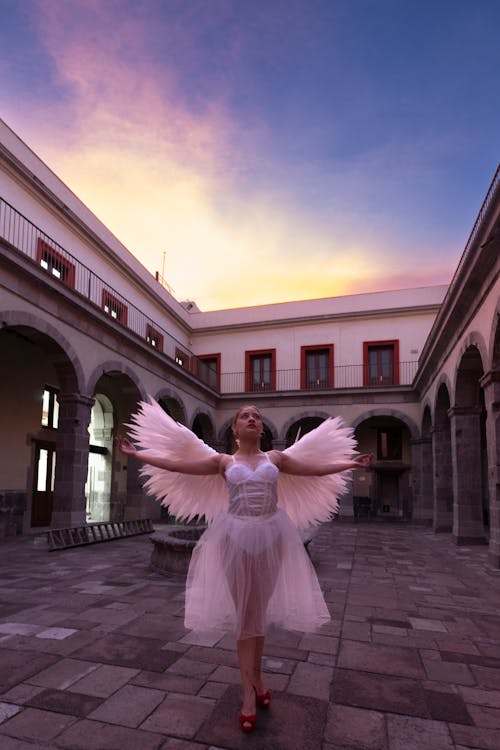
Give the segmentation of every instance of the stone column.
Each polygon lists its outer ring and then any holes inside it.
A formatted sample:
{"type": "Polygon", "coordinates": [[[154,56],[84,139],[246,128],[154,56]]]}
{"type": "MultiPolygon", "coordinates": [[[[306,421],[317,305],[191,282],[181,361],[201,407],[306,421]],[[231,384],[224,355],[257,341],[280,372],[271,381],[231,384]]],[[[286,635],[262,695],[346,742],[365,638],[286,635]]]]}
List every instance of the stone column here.
{"type": "Polygon", "coordinates": [[[452,530],[453,510],[453,495],[451,449],[450,430],[446,424],[432,429],[432,454],[433,476],[433,497],[434,501],[433,528],[435,532],[448,532],[452,530]]]}
{"type": "Polygon", "coordinates": [[[413,439],[411,443],[412,457],[412,481],[411,481],[413,500],[412,521],[419,523],[426,523],[431,524],[433,520],[433,473],[432,442],[430,438],[413,439]]]}
{"type": "Polygon", "coordinates": [[[86,524],[86,509],[85,486],[88,472],[89,428],[92,407],[94,403],[93,398],[73,393],[60,393],[58,397],[59,405],[59,417],[56,444],[56,463],[52,519],[51,524],[52,528],[61,528],[86,524]]]}
{"type": "Polygon", "coordinates": [[[488,467],[489,506],[490,537],[489,548],[489,561],[496,568],[500,568],[500,370],[486,372],[480,383],[483,389],[487,414],[486,425],[486,432],[488,467]]]}
{"type": "Polygon", "coordinates": [[[482,505],[481,448],[481,410],[477,407],[462,407],[454,406],[449,411],[451,426],[452,459],[453,473],[453,535],[457,544],[486,544],[484,529],[482,505]]]}

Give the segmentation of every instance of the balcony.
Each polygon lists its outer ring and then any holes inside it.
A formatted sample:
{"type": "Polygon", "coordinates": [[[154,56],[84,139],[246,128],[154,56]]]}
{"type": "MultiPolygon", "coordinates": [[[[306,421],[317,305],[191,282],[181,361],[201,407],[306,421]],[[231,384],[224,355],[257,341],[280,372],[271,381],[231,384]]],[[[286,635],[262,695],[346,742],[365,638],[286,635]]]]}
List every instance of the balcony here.
{"type": "Polygon", "coordinates": [[[359,364],[353,365],[338,365],[333,368],[333,385],[330,380],[331,376],[319,377],[315,380],[308,378],[308,373],[299,368],[274,371],[268,380],[261,382],[250,382],[247,372],[220,373],[220,390],[222,394],[239,393],[261,393],[295,391],[305,392],[332,391],[343,389],[370,388],[376,388],[396,386],[410,386],[417,370],[418,364],[417,360],[408,362],[399,362],[392,373],[377,374],[370,370],[368,365],[359,364]],[[399,368],[399,378],[395,376],[399,368]]]}
{"type": "Polygon", "coordinates": [[[123,295],[89,269],[4,200],[0,197],[0,238],[9,244],[11,248],[27,257],[40,269],[64,286],[65,290],[90,302],[102,315],[136,335],[142,343],[148,345],[161,356],[216,393],[231,394],[282,392],[333,392],[343,389],[382,388],[411,385],[418,366],[417,361],[396,363],[389,370],[379,374],[366,364],[337,365],[326,373],[320,369],[314,374],[301,368],[269,371],[262,382],[253,382],[249,372],[222,372],[195,355],[160,325],[137,308],[123,295]]]}

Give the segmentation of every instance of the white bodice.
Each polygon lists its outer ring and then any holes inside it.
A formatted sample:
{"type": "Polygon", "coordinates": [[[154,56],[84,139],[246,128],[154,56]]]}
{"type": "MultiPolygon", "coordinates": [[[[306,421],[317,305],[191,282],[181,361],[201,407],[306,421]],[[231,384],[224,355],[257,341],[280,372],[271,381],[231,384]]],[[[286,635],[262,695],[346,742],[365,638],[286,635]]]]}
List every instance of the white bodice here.
{"type": "Polygon", "coordinates": [[[277,508],[277,482],[280,470],[266,457],[253,469],[246,464],[235,460],[227,467],[225,472],[229,497],[229,505],[228,512],[233,515],[240,516],[265,516],[275,513],[277,508]]]}

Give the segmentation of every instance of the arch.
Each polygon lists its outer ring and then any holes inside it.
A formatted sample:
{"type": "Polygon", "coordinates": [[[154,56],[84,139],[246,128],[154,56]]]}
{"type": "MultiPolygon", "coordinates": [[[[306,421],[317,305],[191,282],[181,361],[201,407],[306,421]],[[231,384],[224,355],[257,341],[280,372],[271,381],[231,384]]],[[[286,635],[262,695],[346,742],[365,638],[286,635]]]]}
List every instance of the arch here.
{"type": "Polygon", "coordinates": [[[421,434],[423,438],[430,438],[432,431],[432,422],[431,409],[429,404],[425,404],[422,417],[421,434]]]}
{"type": "Polygon", "coordinates": [[[372,409],[358,416],[350,425],[355,429],[361,424],[367,420],[374,417],[391,417],[403,422],[409,431],[412,439],[417,439],[419,436],[419,431],[415,422],[407,415],[405,413],[395,409],[372,409]]]}
{"type": "Polygon", "coordinates": [[[53,364],[60,379],[62,390],[70,392],[83,394],[85,385],[84,371],[78,355],[68,340],[63,336],[59,330],[44,320],[32,314],[21,311],[2,311],[0,315],[2,331],[18,332],[30,341],[43,349],[53,360],[53,364]],[[34,335],[30,336],[31,331],[34,335]]]}
{"type": "Polygon", "coordinates": [[[194,434],[209,445],[213,444],[215,437],[215,430],[213,422],[208,414],[207,414],[200,409],[197,409],[193,417],[191,429],[194,434]]]}
{"type": "Polygon", "coordinates": [[[174,390],[167,388],[163,388],[156,393],[155,399],[170,417],[181,424],[186,425],[187,423],[187,412],[186,407],[181,397],[174,390]]]}
{"type": "Polygon", "coordinates": [[[479,381],[484,373],[484,361],[481,357],[481,353],[476,344],[469,344],[466,348],[462,348],[460,359],[458,361],[455,376],[455,405],[460,406],[475,407],[479,405],[481,388],[479,381]]]}
{"type": "Polygon", "coordinates": [[[127,376],[137,388],[141,399],[145,400],[147,395],[145,390],[140,381],[140,379],[136,372],[125,363],[118,360],[108,360],[103,362],[98,366],[94,370],[89,377],[87,385],[88,389],[88,393],[94,393],[97,384],[101,377],[115,373],[127,376]]]}
{"type": "Polygon", "coordinates": [[[321,410],[304,410],[299,412],[288,419],[283,426],[282,430],[283,440],[285,440],[291,428],[298,422],[304,419],[314,418],[319,419],[323,421],[333,416],[331,414],[321,410]]]}
{"type": "Polygon", "coordinates": [[[489,363],[491,370],[500,370],[500,299],[497,305],[496,313],[493,317],[491,326],[490,337],[490,344],[491,360],[489,363]]]}

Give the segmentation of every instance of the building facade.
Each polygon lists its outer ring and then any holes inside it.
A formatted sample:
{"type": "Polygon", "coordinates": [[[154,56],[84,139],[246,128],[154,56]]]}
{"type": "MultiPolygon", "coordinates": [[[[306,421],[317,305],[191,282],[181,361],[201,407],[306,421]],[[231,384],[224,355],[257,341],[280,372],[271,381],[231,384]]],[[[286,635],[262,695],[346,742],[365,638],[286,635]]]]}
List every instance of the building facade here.
{"type": "Polygon", "coordinates": [[[354,428],[360,450],[375,452],[374,471],[357,474],[340,510],[344,516],[361,513],[433,524],[436,532],[451,532],[459,543],[489,543],[492,563],[500,566],[498,382],[500,366],[498,269],[500,193],[497,172],[450,285],[201,313],[194,303],[180,303],[115,238],[13,132],[0,121],[0,396],[2,407],[0,442],[0,537],[90,522],[160,516],[161,507],[143,493],[137,467],[113,449],[113,437],[122,433],[140,398],[155,397],[168,413],[218,450],[228,450],[232,413],[248,400],[262,408],[265,421],[264,448],[283,448],[329,416],[339,415],[354,428]]]}

